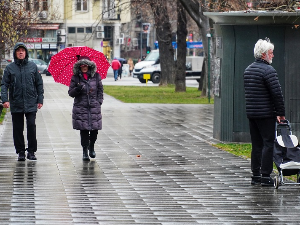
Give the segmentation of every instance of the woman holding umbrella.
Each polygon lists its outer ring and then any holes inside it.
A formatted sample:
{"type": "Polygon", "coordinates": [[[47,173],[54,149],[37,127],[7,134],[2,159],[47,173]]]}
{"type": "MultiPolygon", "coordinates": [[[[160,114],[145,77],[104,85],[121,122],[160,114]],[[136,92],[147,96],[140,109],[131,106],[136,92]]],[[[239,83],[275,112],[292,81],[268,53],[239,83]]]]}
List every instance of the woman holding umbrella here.
{"type": "Polygon", "coordinates": [[[94,149],[94,145],[97,139],[98,131],[102,129],[102,123],[101,106],[103,102],[103,87],[100,75],[96,72],[97,70],[96,64],[87,57],[82,55],[73,67],[73,76],[72,76],[68,92],[70,96],[74,98],[74,101],[72,115],[72,119],[73,129],[80,130],[81,142],[83,150],[83,161],[90,161],[89,155],[91,158],[95,158],[96,154],[94,149]]]}

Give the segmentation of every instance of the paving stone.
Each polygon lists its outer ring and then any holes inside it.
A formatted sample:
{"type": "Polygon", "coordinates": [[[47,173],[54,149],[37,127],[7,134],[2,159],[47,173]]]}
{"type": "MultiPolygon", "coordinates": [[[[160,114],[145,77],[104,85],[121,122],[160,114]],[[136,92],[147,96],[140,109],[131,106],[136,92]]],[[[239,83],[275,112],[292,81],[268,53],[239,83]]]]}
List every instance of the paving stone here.
{"type": "Polygon", "coordinates": [[[7,116],[0,134],[0,224],[70,224],[74,225],[89,224],[114,225],[139,224],[168,225],[219,224],[299,224],[300,187],[296,185],[282,186],[278,189],[250,185],[251,174],[250,161],[237,157],[213,147],[210,143],[219,143],[213,137],[213,105],[141,104],[125,104],[106,95],[102,109],[103,121],[103,130],[99,132],[98,139],[95,146],[97,156],[89,162],[82,162],[82,152],[79,131],[73,130],[71,114],[73,101],[67,94],[68,87],[53,82],[52,77],[43,77],[45,85],[45,104],[37,115],[37,134],[38,144],[37,161],[18,162],[13,145],[11,117],[7,116]]]}

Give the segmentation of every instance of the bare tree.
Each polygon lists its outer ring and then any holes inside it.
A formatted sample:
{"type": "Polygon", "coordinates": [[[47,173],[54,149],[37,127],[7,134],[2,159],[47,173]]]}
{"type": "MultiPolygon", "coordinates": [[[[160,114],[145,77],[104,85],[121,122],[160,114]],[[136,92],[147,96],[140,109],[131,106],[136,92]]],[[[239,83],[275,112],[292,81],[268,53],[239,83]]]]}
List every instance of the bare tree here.
{"type": "Polygon", "coordinates": [[[187,27],[187,22],[186,13],[181,3],[177,0],[177,58],[176,65],[175,86],[175,91],[178,92],[185,92],[186,90],[186,65],[185,67],[186,61],[186,47],[187,27]]]}
{"type": "Polygon", "coordinates": [[[193,0],[179,0],[190,16],[196,23],[199,28],[200,33],[202,37],[203,46],[204,54],[204,61],[202,69],[201,78],[199,84],[199,90],[202,90],[202,96],[205,96],[207,88],[206,87],[206,82],[208,67],[207,69],[208,44],[207,35],[210,34],[211,30],[209,24],[209,19],[202,13],[208,10],[205,6],[205,1],[193,0]]]}
{"type": "Polygon", "coordinates": [[[172,36],[171,25],[169,21],[168,10],[168,1],[164,0],[153,0],[149,2],[151,8],[154,15],[156,29],[157,39],[159,44],[159,48],[161,68],[161,78],[160,85],[163,86],[170,84],[174,84],[174,69],[173,71],[174,65],[174,50],[172,44],[172,36]]]}

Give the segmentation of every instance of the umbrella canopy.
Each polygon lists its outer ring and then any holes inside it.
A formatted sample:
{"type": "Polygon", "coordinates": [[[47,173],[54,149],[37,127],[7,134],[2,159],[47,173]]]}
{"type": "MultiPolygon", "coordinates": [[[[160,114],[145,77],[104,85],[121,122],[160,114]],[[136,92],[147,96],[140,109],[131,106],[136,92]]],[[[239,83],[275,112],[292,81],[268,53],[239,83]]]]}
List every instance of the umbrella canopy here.
{"type": "Polygon", "coordinates": [[[73,68],[74,64],[78,61],[79,57],[84,56],[90,57],[88,58],[95,63],[97,67],[97,71],[100,75],[102,79],[106,79],[108,69],[110,65],[103,53],[100,52],[88,47],[84,46],[79,46],[77,47],[70,47],[66,48],[53,56],[52,57],[48,69],[55,81],[56,82],[69,86],[70,84],[71,78],[73,75],[73,68]]]}
{"type": "Polygon", "coordinates": [[[116,58],[117,60],[121,62],[121,61],[125,62],[127,60],[123,58],[116,58]]]}

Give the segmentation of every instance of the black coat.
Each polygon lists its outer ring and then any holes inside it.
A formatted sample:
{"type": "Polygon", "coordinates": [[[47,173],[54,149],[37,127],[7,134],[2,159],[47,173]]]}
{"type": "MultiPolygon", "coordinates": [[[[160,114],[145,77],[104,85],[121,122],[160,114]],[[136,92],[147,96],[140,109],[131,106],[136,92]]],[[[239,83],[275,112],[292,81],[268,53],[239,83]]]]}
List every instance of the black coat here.
{"type": "Polygon", "coordinates": [[[256,59],[252,64],[247,67],[244,73],[244,82],[246,105],[246,112],[248,118],[256,119],[271,118],[278,116],[285,116],[285,112],[284,99],[282,93],[281,87],[279,82],[276,70],[267,62],[261,59],[256,59]]]}
{"type": "Polygon", "coordinates": [[[75,63],[73,70],[74,75],[72,76],[68,92],[71,97],[74,97],[74,101],[72,115],[72,120],[73,128],[79,130],[102,130],[102,124],[101,105],[103,102],[103,87],[100,75],[96,72],[97,68],[94,62],[84,59],[82,59],[75,63]],[[84,64],[89,66],[88,76],[88,80],[84,79],[79,66],[84,64]]]}
{"type": "Polygon", "coordinates": [[[11,113],[18,113],[37,112],[37,103],[43,104],[44,95],[43,82],[41,75],[38,71],[36,64],[28,60],[28,51],[25,45],[20,42],[15,45],[13,54],[14,56],[14,62],[6,66],[3,77],[1,85],[1,95],[3,103],[10,101],[10,107],[11,113]],[[20,46],[26,49],[26,59],[22,60],[17,59],[16,54],[16,49],[20,46]]]}

